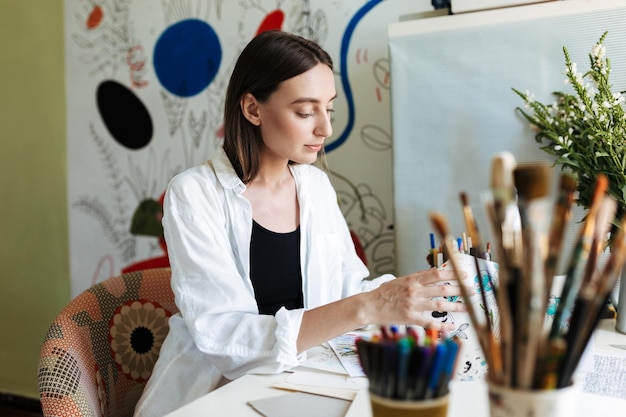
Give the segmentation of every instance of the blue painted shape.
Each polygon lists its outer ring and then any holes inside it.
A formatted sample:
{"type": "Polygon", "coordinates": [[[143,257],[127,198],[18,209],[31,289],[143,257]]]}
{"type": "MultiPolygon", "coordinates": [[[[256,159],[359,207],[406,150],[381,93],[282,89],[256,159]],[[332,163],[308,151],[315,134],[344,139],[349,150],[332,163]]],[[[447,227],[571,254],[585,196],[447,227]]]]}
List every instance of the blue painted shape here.
{"type": "Polygon", "coordinates": [[[360,20],[370,11],[384,0],[370,0],[354,15],[348,24],[343,36],[341,44],[340,57],[340,70],[341,82],[348,105],[348,115],[346,127],[337,139],[325,146],[325,151],[330,152],[345,142],[350,134],[354,126],[355,114],[355,105],[351,87],[348,78],[348,51],[353,34],[360,20]]]}
{"type": "Polygon", "coordinates": [[[213,80],[221,64],[222,58],[222,50],[218,36],[211,26],[206,22],[196,19],[186,19],[172,25],[165,30],[156,42],[153,55],[153,63],[158,80],[167,91],[179,97],[191,97],[203,91],[213,80]]]}

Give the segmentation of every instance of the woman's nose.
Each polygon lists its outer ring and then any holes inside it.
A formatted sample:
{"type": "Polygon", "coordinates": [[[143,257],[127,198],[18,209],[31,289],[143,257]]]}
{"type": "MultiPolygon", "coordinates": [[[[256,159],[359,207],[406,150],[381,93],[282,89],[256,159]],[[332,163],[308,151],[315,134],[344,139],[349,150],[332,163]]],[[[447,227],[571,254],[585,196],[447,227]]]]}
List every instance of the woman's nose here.
{"type": "Polygon", "coordinates": [[[319,119],[316,127],[315,134],[326,138],[331,136],[332,132],[331,113],[327,112],[321,117],[319,119]]]}

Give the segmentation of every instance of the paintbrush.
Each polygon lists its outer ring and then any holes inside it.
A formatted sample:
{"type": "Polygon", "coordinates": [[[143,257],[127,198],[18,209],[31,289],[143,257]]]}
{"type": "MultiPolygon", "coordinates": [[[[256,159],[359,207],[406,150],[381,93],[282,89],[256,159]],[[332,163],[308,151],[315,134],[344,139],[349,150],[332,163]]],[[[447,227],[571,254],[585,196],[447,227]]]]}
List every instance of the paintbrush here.
{"type": "MultiPolygon", "coordinates": [[[[544,268],[545,288],[543,306],[543,311],[547,311],[553,281],[561,254],[566,227],[571,218],[572,205],[574,201],[577,182],[573,176],[567,173],[561,173],[548,236],[548,252],[544,268]]],[[[558,381],[557,368],[560,364],[565,351],[565,341],[561,339],[555,339],[548,341],[542,326],[541,338],[539,343],[537,357],[538,369],[535,377],[534,386],[541,388],[555,387],[558,381]]]]}
{"type": "Polygon", "coordinates": [[[514,354],[513,331],[512,294],[514,294],[514,280],[519,268],[513,268],[511,258],[513,245],[511,235],[511,229],[508,225],[507,214],[512,210],[518,211],[515,206],[516,192],[513,180],[513,171],[516,166],[516,160],[511,152],[501,152],[494,155],[491,162],[491,200],[487,207],[487,213],[490,220],[495,238],[497,257],[497,261],[499,265],[498,280],[498,290],[496,294],[497,303],[500,320],[500,348],[502,363],[502,384],[510,387],[513,377],[513,360],[514,354]]]}
{"type": "Polygon", "coordinates": [[[491,370],[493,362],[491,358],[491,348],[492,344],[489,341],[492,335],[488,333],[484,324],[480,321],[471,301],[471,297],[467,289],[463,283],[464,279],[461,275],[460,270],[455,258],[453,249],[450,242],[455,241],[449,231],[447,222],[444,216],[438,213],[430,213],[431,222],[436,230],[451,256],[447,260],[451,265],[457,281],[469,315],[471,324],[475,330],[479,344],[491,370]]]}
{"type": "Polygon", "coordinates": [[[588,259],[586,264],[581,286],[583,288],[588,285],[596,274],[597,262],[608,241],[608,234],[617,209],[617,202],[611,195],[605,195],[601,203],[596,216],[596,226],[588,259]]]}
{"type": "MultiPolygon", "coordinates": [[[[485,309],[485,313],[487,317],[487,329],[491,334],[491,323],[489,319],[487,302],[484,284],[482,278],[478,259],[479,255],[483,253],[482,246],[482,241],[479,235],[478,230],[468,198],[467,194],[464,192],[460,192],[460,197],[465,224],[471,239],[474,248],[473,253],[475,264],[476,272],[481,293],[481,298],[485,309]]],[[[489,276],[490,286],[495,289],[491,276],[489,276]]]]}
{"type": "Polygon", "coordinates": [[[537,362],[545,313],[545,261],[547,257],[547,245],[551,208],[549,195],[550,191],[551,171],[549,164],[528,164],[517,166],[513,173],[515,185],[518,193],[518,206],[522,229],[523,260],[522,279],[518,281],[517,310],[515,326],[517,348],[516,387],[528,389],[533,386],[534,374],[537,362]]]}
{"type": "MultiPolygon", "coordinates": [[[[510,386],[512,377],[511,366],[513,355],[512,331],[513,327],[511,311],[509,282],[510,267],[503,247],[501,238],[497,237],[495,240],[497,251],[500,255],[498,259],[498,290],[493,292],[495,293],[497,313],[499,317],[498,327],[492,327],[492,332],[494,336],[494,343],[498,345],[494,347],[495,355],[494,360],[501,362],[501,373],[499,383],[504,386],[510,386]],[[498,332],[499,340],[497,340],[496,331],[498,332]]],[[[488,217],[495,229],[496,223],[495,213],[492,201],[485,201],[485,207],[488,217]]]]}
{"type": "Polygon", "coordinates": [[[596,225],[596,217],[602,201],[608,187],[608,178],[601,174],[597,178],[592,201],[585,221],[581,228],[570,259],[566,273],[566,277],[557,308],[550,331],[549,338],[554,338],[560,336],[563,328],[569,319],[576,299],[577,294],[580,288],[585,270],[585,266],[590,253],[596,225]]]}
{"type": "MultiPolygon", "coordinates": [[[[485,319],[485,326],[491,359],[492,373],[499,379],[502,372],[502,355],[499,346],[499,344],[495,338],[492,326],[491,317],[487,300],[485,284],[484,284],[479,262],[479,254],[483,254],[482,240],[479,234],[467,194],[461,191],[460,196],[465,223],[473,245],[473,253],[474,263],[480,291],[481,300],[483,304],[485,319]]],[[[490,286],[496,296],[498,294],[492,278],[488,271],[487,272],[490,286]]]]}
{"type": "Polygon", "coordinates": [[[561,174],[549,233],[548,250],[548,255],[545,264],[546,294],[545,305],[547,309],[549,295],[560,257],[566,227],[570,220],[572,215],[572,207],[575,200],[575,194],[577,183],[576,179],[570,174],[564,173],[561,174]]]}
{"type": "Polygon", "coordinates": [[[501,229],[501,225],[505,222],[506,215],[509,205],[515,201],[516,195],[513,179],[513,171],[517,164],[515,158],[511,152],[501,152],[494,155],[491,161],[491,192],[494,204],[494,209],[496,222],[500,225],[497,229],[501,229]]]}
{"type": "MultiPolygon", "coordinates": [[[[621,269],[626,259],[626,218],[621,221],[619,231],[611,249],[611,255],[600,273],[594,268],[592,278],[582,286],[575,303],[568,331],[566,335],[567,347],[559,380],[559,385],[563,386],[569,383],[587,344],[600,318],[602,311],[613,288],[620,274],[621,269]]],[[[600,209],[598,215],[598,222],[611,223],[612,214],[607,217],[607,213],[614,213],[614,201],[612,197],[606,196],[600,209]]],[[[607,226],[600,223],[600,229],[607,230],[607,226]]]]}
{"type": "Polygon", "coordinates": [[[562,370],[565,374],[571,364],[572,358],[577,355],[582,355],[582,351],[586,345],[585,337],[581,337],[581,332],[585,325],[590,320],[595,323],[594,314],[600,314],[600,310],[593,314],[591,310],[599,288],[600,271],[596,270],[597,258],[604,243],[616,209],[616,202],[614,198],[605,195],[596,216],[596,226],[589,257],[585,267],[585,274],[569,323],[569,329],[565,336],[554,337],[548,340],[542,350],[541,361],[542,377],[537,382],[537,388],[549,389],[558,387],[562,378],[562,370]],[[558,353],[554,351],[554,346],[560,346],[558,353]]]}

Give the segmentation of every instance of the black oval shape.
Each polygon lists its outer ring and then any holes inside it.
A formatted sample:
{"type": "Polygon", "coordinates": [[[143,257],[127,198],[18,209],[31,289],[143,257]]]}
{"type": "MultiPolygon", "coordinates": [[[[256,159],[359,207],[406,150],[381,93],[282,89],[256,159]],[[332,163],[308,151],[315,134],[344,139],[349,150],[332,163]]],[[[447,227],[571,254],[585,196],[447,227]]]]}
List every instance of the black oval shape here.
{"type": "Polygon", "coordinates": [[[153,125],[150,114],[144,104],[133,92],[123,85],[113,80],[105,80],[98,87],[96,96],[97,106],[101,117],[107,129],[112,137],[121,145],[133,150],[141,149],[150,143],[153,135],[153,125]]]}

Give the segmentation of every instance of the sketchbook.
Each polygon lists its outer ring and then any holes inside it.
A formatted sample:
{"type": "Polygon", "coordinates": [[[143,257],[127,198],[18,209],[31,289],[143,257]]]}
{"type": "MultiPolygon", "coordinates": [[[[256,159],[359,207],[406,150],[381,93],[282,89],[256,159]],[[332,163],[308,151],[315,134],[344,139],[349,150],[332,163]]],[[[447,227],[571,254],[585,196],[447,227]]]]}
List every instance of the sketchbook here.
{"type": "Polygon", "coordinates": [[[300,417],[344,417],[351,405],[351,401],[319,395],[300,392],[295,392],[287,394],[247,402],[249,405],[262,415],[266,417],[292,417],[297,414],[300,417]]]}

